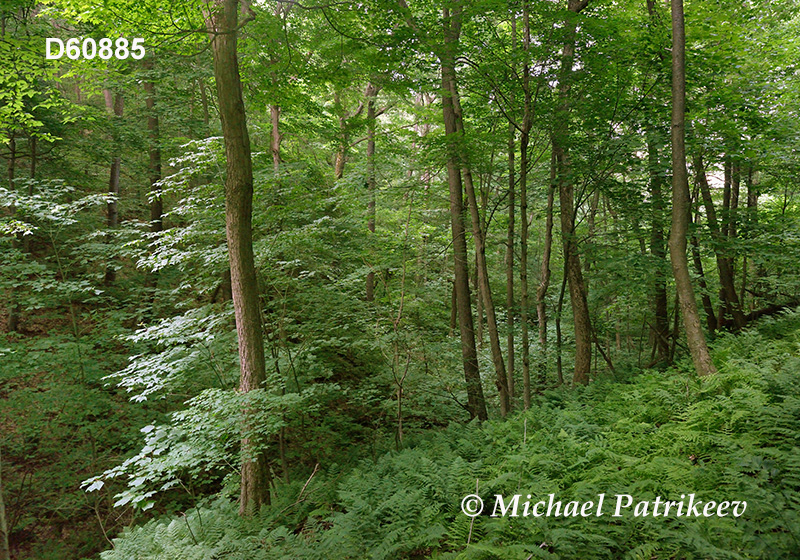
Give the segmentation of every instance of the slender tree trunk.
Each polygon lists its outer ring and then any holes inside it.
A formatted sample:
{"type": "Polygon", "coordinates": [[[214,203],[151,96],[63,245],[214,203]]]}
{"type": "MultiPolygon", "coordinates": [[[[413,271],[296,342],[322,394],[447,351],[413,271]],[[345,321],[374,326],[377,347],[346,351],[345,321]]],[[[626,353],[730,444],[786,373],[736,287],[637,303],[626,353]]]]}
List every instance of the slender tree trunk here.
{"type": "Polygon", "coordinates": [[[462,115],[459,99],[456,74],[454,70],[447,75],[448,79],[446,93],[450,95],[454,107],[456,131],[457,153],[462,168],[463,182],[466,191],[471,220],[476,253],[476,263],[479,292],[486,315],[486,325],[489,336],[491,353],[496,375],[495,384],[499,394],[501,416],[505,417],[510,409],[510,401],[508,391],[508,383],[498,330],[495,310],[488,275],[488,268],[485,256],[485,233],[482,228],[480,212],[469,162],[460,145],[464,135],[462,115]]]}
{"type": "Polygon", "coordinates": [[[349,136],[347,130],[346,116],[341,103],[341,97],[338,88],[334,93],[334,100],[335,106],[339,112],[338,121],[339,127],[338,142],[334,162],[334,178],[338,180],[343,177],[346,159],[347,147],[349,140],[349,136]]]}
{"type": "MultiPolygon", "coordinates": [[[[31,162],[30,163],[30,178],[35,180],[36,176],[38,159],[37,148],[37,138],[35,135],[31,135],[29,141],[31,162]]],[[[31,181],[28,188],[28,196],[33,196],[34,190],[34,185],[31,181]]]]}
{"type": "Polygon", "coordinates": [[[687,254],[687,235],[690,212],[689,190],[686,164],[685,141],[685,42],[683,0],[671,0],[672,16],[672,125],[671,130],[673,185],[672,192],[672,227],[669,241],[670,257],[688,344],[696,371],[702,377],[716,372],[711,358],[702,329],[689,273],[687,254]]]}
{"type": "Polygon", "coordinates": [[[654,323],[651,328],[654,339],[654,345],[657,361],[669,365],[669,340],[670,330],[668,312],[668,304],[665,273],[664,269],[666,254],[663,227],[664,200],[663,195],[663,178],[658,149],[649,134],[647,143],[649,163],[650,189],[652,204],[650,247],[650,253],[655,263],[653,282],[654,323]]]}
{"type": "MultiPolygon", "coordinates": [[[[735,289],[732,266],[732,260],[725,256],[723,247],[726,241],[724,233],[727,233],[727,224],[723,223],[721,228],[716,215],[716,211],[707,180],[702,158],[698,152],[694,159],[697,179],[704,202],[708,224],[713,239],[721,287],[723,294],[723,309],[730,309],[734,319],[734,323],[737,330],[745,327],[746,321],[740,305],[738,295],[735,289]]],[[[717,319],[717,326],[721,328],[724,318],[722,311],[717,319]]],[[[728,211],[730,207],[730,190],[728,196],[728,211]]]]}
{"type": "MultiPolygon", "coordinates": [[[[253,182],[251,152],[241,85],[237,53],[237,25],[239,6],[238,0],[218,0],[207,15],[207,26],[212,39],[212,48],[220,116],[226,151],[226,175],[225,188],[226,210],[226,233],[230,265],[232,294],[237,332],[241,374],[239,390],[243,393],[261,388],[265,380],[265,362],[261,316],[252,241],[252,214],[253,182]]],[[[240,515],[251,515],[258,512],[261,506],[270,503],[270,474],[265,455],[259,447],[264,442],[242,439],[242,460],[240,506],[240,515]]]]}
{"type": "MultiPolygon", "coordinates": [[[[374,234],[376,225],[376,191],[375,148],[376,113],[375,102],[378,90],[371,82],[366,88],[367,106],[367,196],[368,196],[367,207],[368,231],[374,234]]],[[[374,287],[375,279],[374,272],[370,271],[367,276],[366,283],[366,301],[374,301],[374,287]]]]}
{"type": "MultiPolygon", "coordinates": [[[[743,228],[747,237],[752,236],[752,231],[757,219],[757,201],[758,197],[753,182],[753,167],[749,164],[746,181],[746,202],[747,208],[743,224],[743,228]]],[[[746,307],[746,300],[748,275],[751,265],[747,258],[747,254],[744,255],[743,262],[742,283],[740,293],[740,301],[743,311],[746,307]]],[[[751,311],[755,307],[750,307],[751,311]]]]}
{"type": "MultiPolygon", "coordinates": [[[[338,117],[339,128],[338,143],[335,156],[334,167],[334,175],[336,179],[342,179],[347,159],[347,155],[350,143],[350,131],[348,128],[348,119],[359,116],[363,112],[364,106],[363,102],[352,112],[347,111],[342,104],[341,93],[338,88],[334,93],[334,101],[338,117]]],[[[369,83],[368,89],[373,86],[369,83]]]]}
{"type": "Polygon", "coordinates": [[[203,110],[203,118],[206,131],[210,128],[210,121],[209,102],[204,79],[198,79],[201,97],[201,101],[203,110]]]}
{"type": "Polygon", "coordinates": [[[591,366],[592,334],[586,287],[583,276],[575,230],[575,215],[574,184],[569,154],[569,103],[577,24],[576,15],[588,5],[588,0],[568,0],[569,13],[565,25],[559,84],[559,106],[556,111],[552,141],[556,159],[560,207],[561,227],[567,278],[572,308],[575,337],[575,360],[573,378],[573,384],[588,384],[591,366]]]}
{"type": "MultiPolygon", "coordinates": [[[[655,136],[655,126],[648,122],[646,128],[651,202],[651,213],[650,254],[655,262],[655,269],[653,277],[653,299],[654,319],[651,331],[653,338],[653,356],[657,363],[671,364],[669,315],[665,265],[666,255],[666,246],[664,236],[664,211],[665,207],[664,190],[666,188],[661,159],[655,136]]],[[[650,28],[657,29],[661,24],[656,8],[655,0],[647,0],[650,28]]],[[[659,55],[659,60],[663,61],[666,55],[662,51],[659,55]]]]}
{"type": "MultiPolygon", "coordinates": [[[[114,131],[112,161],[109,176],[108,188],[109,200],[107,203],[107,227],[109,231],[117,228],[119,221],[117,199],[118,201],[120,190],[120,176],[121,160],[118,134],[114,131]]],[[[104,93],[106,108],[109,113],[116,122],[122,117],[124,104],[122,95],[118,93],[114,94],[109,90],[105,88],[104,93]]],[[[104,284],[107,286],[112,284],[116,278],[116,271],[113,265],[108,265],[105,272],[104,284]]]]}
{"type": "MultiPolygon", "coordinates": [[[[706,321],[709,332],[713,335],[717,327],[717,321],[706,280],[700,250],[699,242],[696,235],[693,232],[690,239],[693,263],[701,292],[701,299],[704,310],[706,314],[706,321]]],[[[699,185],[695,182],[695,188],[690,200],[690,208],[694,205],[693,213],[692,222],[696,230],[700,225],[699,185]]],[[[674,344],[671,353],[671,358],[674,354],[674,344]]]]}
{"type": "Polygon", "coordinates": [[[451,290],[451,309],[449,327],[449,336],[454,336],[454,332],[457,325],[457,316],[458,306],[456,290],[456,285],[454,281],[451,290]]]}
{"type": "Polygon", "coordinates": [[[562,338],[561,321],[563,305],[567,282],[567,278],[566,263],[565,263],[556,311],[555,323],[556,329],[556,353],[557,381],[559,386],[564,385],[562,358],[562,338]]]}
{"type": "Polygon", "coordinates": [[[271,131],[271,138],[270,145],[273,162],[273,170],[277,175],[281,161],[280,152],[281,139],[282,139],[279,126],[280,122],[280,107],[277,105],[270,105],[271,131]]]}
{"type": "Polygon", "coordinates": [[[547,363],[547,327],[546,298],[551,276],[550,264],[552,249],[553,209],[556,184],[556,168],[555,153],[551,152],[550,183],[548,187],[548,192],[544,238],[544,243],[540,275],[540,281],[537,291],[537,312],[539,327],[540,359],[540,367],[539,376],[540,384],[544,385],[546,381],[547,363]]]}
{"type": "MultiPolygon", "coordinates": [[[[29,177],[33,180],[29,182],[27,190],[27,196],[32,197],[34,193],[34,181],[36,178],[38,160],[37,145],[37,137],[34,135],[30,135],[29,139],[30,159],[29,177]]],[[[24,236],[22,242],[24,252],[29,253],[31,252],[31,236],[24,236]]]]}
{"type": "Polygon", "coordinates": [[[447,170],[449,193],[449,201],[455,266],[455,291],[457,303],[457,314],[461,339],[462,354],[468,398],[468,407],[472,416],[483,420],[487,419],[486,406],[478,367],[469,282],[466,240],[464,226],[462,177],[457,152],[458,133],[456,121],[456,111],[453,97],[449,92],[455,73],[455,53],[461,25],[459,12],[451,17],[449,9],[444,8],[443,12],[445,27],[445,42],[441,60],[443,95],[442,99],[443,117],[447,139],[447,170]]]}
{"type": "MultiPolygon", "coordinates": [[[[728,232],[729,244],[734,244],[738,236],[738,216],[741,182],[741,168],[738,162],[734,162],[733,166],[731,196],[729,215],[728,232]]],[[[736,258],[734,254],[729,259],[734,286],[736,282],[736,258]]],[[[744,297],[743,295],[738,298],[738,309],[744,314],[744,297]]],[[[745,264],[743,264],[743,275],[745,274],[744,269],[745,264]]]]}
{"type": "Polygon", "coordinates": [[[0,560],[10,560],[9,537],[9,529],[6,514],[4,499],[2,479],[2,451],[0,448],[0,560]]]}
{"type": "Polygon", "coordinates": [[[473,284],[473,290],[475,294],[475,303],[476,311],[475,324],[477,343],[477,347],[479,350],[483,350],[484,344],[484,314],[482,286],[479,281],[479,276],[480,274],[478,264],[479,259],[476,251],[475,260],[474,258],[475,268],[472,278],[473,284]]]}
{"type": "MultiPolygon", "coordinates": [[[[153,81],[145,81],[143,86],[146,96],[145,100],[148,113],[147,124],[150,138],[149,157],[150,179],[150,232],[159,232],[163,230],[163,206],[160,183],[162,176],[162,169],[160,143],[159,118],[155,105],[156,101],[155,87],[153,81]]],[[[150,59],[145,64],[145,69],[151,71],[153,65],[150,59]]]]}
{"type": "Polygon", "coordinates": [[[515,389],[514,384],[515,357],[514,316],[514,256],[515,214],[515,127],[509,122],[508,155],[508,222],[505,257],[506,273],[506,307],[507,319],[506,323],[507,333],[507,359],[508,391],[510,399],[514,398],[515,389]]]}
{"type": "MultiPolygon", "coordinates": [[[[7,332],[17,332],[19,328],[19,305],[17,298],[16,289],[12,286],[9,290],[7,309],[8,314],[7,327],[7,332]]],[[[16,192],[15,181],[16,159],[17,152],[16,147],[16,141],[14,132],[12,130],[8,144],[9,150],[9,155],[7,171],[7,175],[10,192],[16,192]]],[[[16,207],[13,202],[9,210],[12,217],[16,212],[16,207]]],[[[18,246],[15,238],[12,242],[14,246],[18,246]]]]}
{"type": "MultiPolygon", "coordinates": [[[[514,266],[516,195],[515,143],[516,139],[516,129],[513,122],[509,119],[508,129],[508,220],[505,259],[506,273],[506,299],[507,357],[507,364],[508,390],[510,402],[513,407],[515,394],[515,370],[514,299],[514,266]]],[[[511,15],[512,52],[516,51],[517,22],[516,15],[511,15]]],[[[515,109],[514,101],[515,97],[512,90],[510,97],[510,109],[515,109]]]]}
{"type": "Polygon", "coordinates": [[[531,402],[530,357],[530,346],[528,317],[529,305],[528,262],[528,236],[529,238],[527,180],[528,176],[529,148],[529,136],[532,125],[532,98],[530,84],[530,67],[527,58],[529,54],[530,42],[529,0],[523,0],[522,4],[523,12],[523,49],[525,53],[522,78],[523,84],[523,121],[520,133],[520,288],[520,314],[523,380],[523,403],[526,410],[530,408],[531,402]]]}

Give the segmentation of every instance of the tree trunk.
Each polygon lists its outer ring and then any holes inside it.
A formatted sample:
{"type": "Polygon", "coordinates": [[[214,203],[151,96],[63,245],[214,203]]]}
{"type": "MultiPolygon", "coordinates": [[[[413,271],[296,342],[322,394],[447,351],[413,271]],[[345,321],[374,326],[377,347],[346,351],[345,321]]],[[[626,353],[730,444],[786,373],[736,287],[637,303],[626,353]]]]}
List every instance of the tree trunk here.
{"type": "Polygon", "coordinates": [[[277,105],[270,105],[271,131],[271,138],[270,145],[273,162],[273,171],[277,174],[279,170],[279,166],[281,162],[280,151],[281,140],[282,138],[279,127],[280,121],[280,107],[277,105]]]}
{"type": "Polygon", "coordinates": [[[673,182],[672,189],[672,227],[669,239],[670,257],[689,347],[694,365],[698,375],[705,376],[716,372],[706,342],[705,336],[701,328],[699,315],[689,273],[687,253],[687,235],[690,212],[689,190],[686,164],[685,141],[685,42],[683,0],[671,0],[672,16],[672,123],[671,130],[673,182]]]}
{"type": "Polygon", "coordinates": [[[3,492],[2,475],[2,451],[0,448],[0,560],[10,560],[9,537],[9,529],[7,521],[3,492]]]}
{"type": "MultiPolygon", "coordinates": [[[[456,131],[455,139],[458,159],[462,169],[464,187],[465,187],[472,224],[473,238],[475,244],[478,292],[481,298],[486,315],[486,325],[489,336],[491,353],[496,376],[495,384],[499,394],[501,416],[505,417],[509,411],[510,403],[508,391],[508,382],[500,342],[494,305],[488,277],[488,269],[485,256],[485,235],[481,223],[480,212],[468,159],[461,146],[464,134],[462,115],[458,92],[456,71],[453,69],[447,72],[447,82],[445,82],[445,95],[449,95],[453,103],[456,131]]],[[[443,68],[443,81],[446,74],[443,68]]]]}
{"type": "MultiPolygon", "coordinates": [[[[159,232],[163,230],[163,207],[160,183],[162,176],[159,123],[159,117],[155,107],[155,87],[153,81],[144,81],[143,87],[146,95],[146,106],[148,113],[147,124],[150,138],[149,157],[150,179],[150,232],[159,232]]],[[[151,72],[153,64],[151,60],[146,60],[145,69],[151,72]]]]}
{"type": "Polygon", "coordinates": [[[663,267],[666,256],[666,250],[664,241],[663,222],[664,201],[663,194],[663,179],[658,150],[652,138],[648,137],[647,145],[649,162],[650,192],[652,203],[650,246],[650,253],[654,261],[653,291],[654,321],[651,330],[653,335],[657,361],[669,365],[670,359],[669,337],[670,333],[666,280],[663,267]]]}
{"type": "MultiPolygon", "coordinates": [[[[721,229],[716,215],[716,211],[707,180],[702,157],[698,152],[693,160],[696,171],[696,176],[703,199],[708,223],[714,245],[721,288],[723,295],[723,309],[730,309],[734,319],[734,323],[737,330],[743,328],[746,323],[735,287],[733,275],[732,262],[724,253],[725,235],[728,229],[728,224],[723,223],[721,229]]],[[[724,320],[724,314],[722,310],[717,318],[717,326],[721,327],[724,320]]],[[[728,211],[730,207],[730,188],[728,192],[728,211]]]]}
{"type": "MultiPolygon", "coordinates": [[[[220,116],[226,152],[226,174],[225,189],[226,211],[226,233],[230,265],[232,294],[237,332],[241,374],[239,390],[243,393],[260,388],[265,380],[265,362],[261,316],[252,241],[252,213],[253,183],[251,151],[242,92],[237,53],[237,25],[239,6],[238,0],[219,0],[207,15],[207,27],[212,39],[212,49],[220,116]]],[[[242,460],[240,506],[240,515],[251,515],[258,512],[261,506],[270,503],[269,487],[270,475],[265,455],[259,447],[263,442],[250,440],[245,436],[242,441],[242,460]]]]}
{"type": "MultiPolygon", "coordinates": [[[[370,233],[375,233],[376,219],[376,190],[375,149],[376,112],[375,103],[375,99],[379,90],[371,83],[366,88],[367,106],[367,186],[368,194],[367,209],[368,229],[370,233]]],[[[375,276],[373,271],[370,271],[367,276],[366,283],[366,301],[374,301],[374,288],[375,276]]]]}
{"type": "Polygon", "coordinates": [[[206,134],[209,128],[210,123],[209,103],[204,78],[198,79],[201,96],[201,100],[203,111],[203,118],[206,131],[206,134]]]}
{"type": "Polygon", "coordinates": [[[335,106],[339,112],[338,122],[339,126],[338,143],[334,161],[334,179],[342,179],[344,171],[346,158],[347,146],[349,139],[346,124],[346,117],[341,102],[339,90],[337,89],[334,94],[334,100],[335,106]]]}
{"type": "Polygon", "coordinates": [[[556,111],[552,141],[556,159],[560,207],[561,227],[567,278],[568,282],[572,309],[575,335],[575,360],[573,378],[573,384],[588,384],[591,365],[592,335],[586,288],[581,267],[578,244],[575,234],[575,214],[574,189],[569,153],[569,103],[577,24],[576,15],[587,6],[589,0],[568,0],[569,14],[565,23],[565,37],[562,53],[559,83],[559,106],[556,111]]]}
{"type": "MultiPolygon", "coordinates": [[[[12,286],[9,290],[7,309],[8,314],[7,327],[7,332],[17,332],[19,328],[19,305],[17,300],[16,289],[12,286]]],[[[13,130],[8,141],[9,151],[9,157],[8,161],[7,174],[9,185],[9,190],[16,193],[15,181],[16,159],[16,140],[13,130]]],[[[13,202],[9,210],[12,218],[16,212],[16,207],[13,202]]],[[[17,246],[16,237],[12,242],[13,246],[17,246]]]]}
{"type": "Polygon", "coordinates": [[[443,117],[447,139],[447,169],[451,223],[453,242],[457,314],[461,340],[462,354],[468,398],[468,406],[471,416],[484,420],[488,418],[478,367],[468,273],[467,250],[464,226],[462,176],[457,154],[458,131],[456,121],[456,111],[453,97],[449,92],[455,73],[455,51],[461,25],[460,14],[456,14],[451,18],[449,9],[444,8],[445,40],[441,61],[443,96],[442,101],[443,117]]]}
{"type": "Polygon", "coordinates": [[[515,392],[514,381],[515,357],[514,338],[514,245],[515,223],[515,127],[509,122],[508,153],[508,222],[505,257],[506,275],[506,307],[507,319],[506,323],[507,337],[508,394],[512,400],[515,392]]]}
{"type": "MultiPolygon", "coordinates": [[[[339,131],[338,140],[334,163],[334,173],[335,179],[342,179],[347,159],[347,155],[350,144],[350,131],[348,127],[348,119],[359,116],[363,112],[364,106],[363,102],[352,112],[346,110],[342,104],[341,95],[341,91],[337,88],[334,93],[334,101],[336,110],[338,114],[339,131]]],[[[373,86],[370,84],[367,87],[368,90],[373,86]]]]}
{"type": "MultiPolygon", "coordinates": [[[[112,230],[118,226],[119,221],[117,200],[120,192],[120,174],[121,160],[118,133],[114,130],[112,139],[113,147],[113,153],[109,176],[108,190],[109,200],[107,203],[107,229],[112,230]]],[[[105,88],[104,93],[106,108],[116,123],[122,117],[124,104],[122,95],[118,93],[114,94],[109,90],[105,88]]],[[[116,271],[112,265],[108,265],[105,272],[104,284],[107,286],[113,283],[116,278],[116,271]]]]}
{"type": "Polygon", "coordinates": [[[539,327],[540,359],[540,367],[539,376],[540,384],[544,385],[546,381],[547,361],[547,331],[546,298],[551,276],[550,264],[552,247],[553,213],[554,196],[556,184],[556,169],[555,152],[551,152],[551,160],[550,183],[548,187],[548,192],[544,238],[544,243],[540,275],[540,281],[537,291],[537,312],[539,327]]]}
{"type": "Polygon", "coordinates": [[[525,53],[522,78],[523,84],[523,120],[520,135],[520,251],[520,290],[521,294],[520,313],[523,380],[523,401],[525,410],[531,406],[530,358],[530,347],[528,318],[529,302],[528,269],[528,195],[527,191],[529,135],[532,125],[531,116],[530,66],[527,59],[530,45],[530,32],[529,9],[528,0],[523,0],[523,49],[525,53]]]}

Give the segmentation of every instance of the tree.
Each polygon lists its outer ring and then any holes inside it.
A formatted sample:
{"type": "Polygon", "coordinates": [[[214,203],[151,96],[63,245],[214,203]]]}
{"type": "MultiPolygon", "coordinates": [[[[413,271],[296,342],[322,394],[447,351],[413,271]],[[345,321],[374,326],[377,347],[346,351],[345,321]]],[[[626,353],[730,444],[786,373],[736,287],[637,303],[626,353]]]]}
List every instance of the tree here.
{"type": "Polygon", "coordinates": [[[5,505],[3,493],[2,472],[2,451],[0,448],[0,560],[10,560],[10,556],[8,534],[8,525],[6,515],[5,505]]]}
{"type": "MultiPolygon", "coordinates": [[[[118,202],[120,191],[120,183],[121,161],[119,139],[114,131],[112,160],[109,173],[108,190],[109,199],[106,206],[107,218],[107,227],[109,231],[116,229],[119,223],[118,202]]],[[[115,93],[108,89],[103,90],[107,112],[114,123],[112,129],[116,126],[123,114],[124,104],[124,97],[120,92],[115,93]]],[[[116,278],[115,264],[109,264],[106,268],[104,282],[106,286],[112,284],[116,278]]]]}
{"type": "MultiPolygon", "coordinates": [[[[206,14],[207,27],[211,38],[220,117],[225,145],[226,159],[225,204],[226,231],[241,372],[239,390],[244,393],[261,388],[266,378],[261,313],[252,242],[252,215],[253,181],[251,153],[237,54],[237,43],[239,0],[219,0],[206,14]]],[[[270,472],[260,443],[245,436],[242,441],[242,457],[240,507],[240,515],[253,515],[262,505],[270,503],[270,472]]]]}
{"type": "Polygon", "coordinates": [[[686,163],[685,136],[685,99],[686,93],[685,70],[685,38],[683,0],[671,0],[672,22],[672,126],[671,131],[672,153],[672,227],[669,239],[670,256],[686,335],[693,362],[698,375],[705,376],[716,372],[710,355],[702,328],[689,273],[687,251],[687,236],[689,219],[691,210],[686,163]]]}
{"type": "MultiPolygon", "coordinates": [[[[148,113],[147,118],[147,125],[150,137],[149,154],[150,182],[150,231],[155,233],[163,230],[163,206],[160,182],[162,178],[162,170],[159,125],[159,115],[156,106],[156,100],[155,85],[151,77],[144,82],[143,86],[146,96],[145,102],[148,113]]],[[[152,72],[153,66],[152,61],[148,60],[145,65],[146,70],[152,72]]]]}
{"type": "Polygon", "coordinates": [[[576,210],[574,196],[574,182],[569,153],[570,92],[575,52],[575,42],[577,27],[576,17],[589,4],[588,0],[568,0],[568,9],[564,29],[564,39],[559,76],[559,105],[556,111],[552,139],[556,162],[558,191],[559,192],[561,227],[565,265],[565,272],[568,282],[573,315],[575,335],[575,361],[573,379],[573,384],[587,384],[589,380],[588,376],[591,366],[591,351],[592,337],[586,285],[584,281],[579,252],[578,240],[575,232],[576,210]]]}

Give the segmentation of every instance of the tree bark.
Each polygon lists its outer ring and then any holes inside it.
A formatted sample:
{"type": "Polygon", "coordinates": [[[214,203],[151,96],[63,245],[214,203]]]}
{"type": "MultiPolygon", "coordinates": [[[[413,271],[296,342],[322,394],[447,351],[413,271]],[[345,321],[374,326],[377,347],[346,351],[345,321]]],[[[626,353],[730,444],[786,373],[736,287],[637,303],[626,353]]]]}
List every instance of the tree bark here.
{"type": "MultiPolygon", "coordinates": [[[[143,86],[146,96],[145,101],[148,114],[147,123],[150,138],[149,157],[150,183],[150,231],[155,233],[163,230],[163,204],[161,196],[162,190],[160,184],[162,176],[162,168],[160,144],[159,118],[156,108],[156,96],[154,83],[149,80],[144,82],[143,86]]],[[[146,60],[145,69],[152,72],[152,60],[146,60]]]]}
{"type": "MultiPolygon", "coordinates": [[[[368,196],[367,207],[368,231],[374,234],[376,225],[376,185],[377,187],[375,164],[375,143],[376,113],[375,102],[378,90],[371,82],[366,88],[367,106],[367,196],[368,196]]],[[[374,301],[374,292],[375,276],[374,271],[370,271],[367,276],[366,283],[366,301],[374,301]]]]}
{"type": "Polygon", "coordinates": [[[508,394],[512,400],[515,392],[514,381],[515,360],[514,335],[514,257],[515,215],[515,127],[509,122],[508,153],[508,220],[505,259],[506,273],[506,308],[507,318],[506,322],[507,338],[508,394]]]}
{"type": "Polygon", "coordinates": [[[657,361],[669,365],[670,357],[669,338],[670,334],[666,280],[663,267],[665,263],[666,251],[663,228],[664,199],[663,194],[663,180],[658,149],[653,139],[648,137],[647,147],[648,151],[650,184],[650,193],[652,202],[651,218],[650,253],[655,263],[655,267],[653,279],[653,294],[654,322],[651,328],[654,340],[657,361]]]}
{"type": "Polygon", "coordinates": [[[531,402],[529,321],[528,246],[528,194],[527,190],[529,141],[529,135],[532,126],[530,76],[530,67],[527,58],[529,53],[530,39],[529,5],[527,0],[523,0],[522,4],[523,12],[523,49],[525,53],[522,78],[523,86],[523,120],[520,135],[520,250],[520,316],[522,355],[523,391],[523,403],[526,410],[530,408],[531,402]]]}
{"type": "Polygon", "coordinates": [[[348,119],[359,116],[363,112],[364,104],[360,103],[356,110],[351,113],[345,109],[342,103],[340,90],[338,88],[334,93],[334,100],[336,109],[339,114],[338,119],[339,126],[338,143],[334,163],[334,176],[337,180],[342,179],[347,159],[347,154],[350,142],[350,132],[348,128],[348,119]]]}
{"type": "MultiPolygon", "coordinates": [[[[239,390],[243,393],[260,388],[265,380],[265,362],[261,316],[252,241],[252,215],[253,181],[250,143],[243,100],[237,53],[237,25],[239,6],[238,0],[218,0],[207,15],[207,27],[212,39],[212,50],[220,116],[226,152],[226,174],[225,189],[226,211],[226,233],[231,275],[231,286],[237,332],[241,374],[239,390]]],[[[270,475],[265,455],[260,448],[263,442],[242,439],[242,463],[239,515],[251,515],[257,513],[261,506],[270,503],[269,487],[270,475]]]]}
{"type": "Polygon", "coordinates": [[[544,241],[540,275],[540,281],[537,291],[537,314],[539,326],[540,360],[540,369],[539,376],[540,384],[544,385],[546,381],[547,361],[547,329],[546,296],[549,286],[551,275],[550,264],[552,248],[553,214],[554,196],[556,185],[556,169],[555,152],[551,152],[551,160],[550,183],[548,187],[548,192],[544,241]]]}
{"type": "MultiPolygon", "coordinates": [[[[110,169],[108,187],[109,200],[107,203],[107,226],[108,230],[114,230],[118,225],[119,221],[117,200],[120,192],[120,176],[121,160],[118,134],[114,131],[112,140],[113,146],[113,150],[112,161],[110,169]]],[[[113,120],[117,121],[122,117],[124,105],[123,96],[119,93],[114,94],[109,90],[105,88],[104,93],[106,108],[113,120]]],[[[105,273],[104,284],[107,286],[113,283],[116,278],[116,271],[112,265],[107,265],[105,273]]]]}
{"type": "Polygon", "coordinates": [[[201,95],[201,100],[203,111],[203,119],[205,127],[207,133],[210,125],[210,121],[209,102],[204,79],[200,78],[198,81],[201,95]]]}
{"type": "Polygon", "coordinates": [[[445,95],[450,97],[453,107],[456,134],[452,138],[462,172],[463,183],[466,193],[472,224],[473,238],[475,245],[478,290],[486,315],[486,325],[489,336],[491,353],[496,376],[495,384],[499,394],[501,416],[505,417],[510,409],[510,401],[508,391],[508,382],[500,342],[495,310],[488,275],[488,269],[485,256],[485,234],[481,223],[480,212],[469,162],[462,145],[464,134],[463,121],[457,85],[457,77],[454,66],[445,70],[443,65],[443,84],[445,88],[445,95]]]}
{"type": "MultiPolygon", "coordinates": [[[[17,332],[19,328],[19,306],[17,298],[16,289],[12,286],[9,290],[7,309],[8,314],[7,327],[7,332],[17,332]]],[[[7,175],[10,192],[16,192],[15,181],[16,159],[17,152],[16,147],[16,141],[14,132],[12,131],[8,142],[9,150],[9,155],[7,171],[7,175]]],[[[13,203],[9,209],[12,218],[16,212],[16,207],[13,203]]],[[[12,240],[13,246],[17,246],[16,238],[12,240]]]]}
{"type": "Polygon", "coordinates": [[[280,121],[280,107],[277,105],[270,105],[271,132],[270,145],[273,162],[273,170],[277,175],[281,161],[280,152],[280,147],[282,138],[279,127],[280,121]]]}
{"type": "Polygon", "coordinates": [[[568,0],[568,16],[565,22],[564,39],[559,77],[559,105],[556,111],[552,141],[556,157],[562,238],[567,277],[573,314],[575,338],[575,360],[573,378],[573,384],[588,384],[591,365],[592,334],[586,287],[581,267],[578,244],[575,234],[575,217],[574,184],[569,154],[569,104],[577,25],[576,16],[588,5],[588,0],[568,0]]]}
{"type": "Polygon", "coordinates": [[[10,560],[9,537],[9,529],[6,514],[3,491],[2,476],[2,451],[0,448],[0,560],[10,560]]]}
{"type": "MultiPolygon", "coordinates": [[[[721,327],[724,322],[724,310],[730,309],[737,331],[745,326],[746,320],[742,311],[734,283],[732,261],[724,253],[724,248],[728,226],[727,222],[722,224],[722,231],[718,221],[715,208],[708,183],[701,154],[697,153],[694,159],[694,165],[696,172],[696,176],[703,199],[708,223],[714,245],[719,276],[723,296],[722,309],[717,318],[717,328],[721,327]]],[[[730,210],[730,188],[728,188],[727,203],[730,210]]]]}
{"type": "Polygon", "coordinates": [[[442,100],[443,117],[447,139],[447,169],[451,223],[453,242],[457,313],[461,342],[462,354],[468,397],[468,406],[471,416],[483,420],[488,419],[478,366],[469,284],[466,241],[464,225],[463,192],[461,171],[457,151],[458,133],[456,121],[456,110],[453,97],[449,92],[455,73],[455,54],[461,25],[460,12],[455,13],[452,17],[448,8],[443,9],[445,31],[444,49],[440,57],[443,95],[442,100]]]}
{"type": "Polygon", "coordinates": [[[670,257],[688,344],[694,365],[699,376],[706,376],[716,372],[706,342],[705,336],[701,328],[699,315],[689,273],[687,253],[687,236],[690,213],[690,205],[685,146],[685,41],[683,0],[671,0],[672,22],[672,123],[671,130],[673,183],[672,188],[672,227],[669,239],[670,257]]]}

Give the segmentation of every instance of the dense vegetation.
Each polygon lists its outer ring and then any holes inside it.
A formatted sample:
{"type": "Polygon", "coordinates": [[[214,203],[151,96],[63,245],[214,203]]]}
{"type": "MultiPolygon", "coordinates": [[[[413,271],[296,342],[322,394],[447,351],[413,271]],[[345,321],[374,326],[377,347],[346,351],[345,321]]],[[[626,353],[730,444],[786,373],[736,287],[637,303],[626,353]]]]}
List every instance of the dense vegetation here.
{"type": "Polygon", "coordinates": [[[800,4],[685,0],[685,44],[682,39],[684,2],[584,0],[318,3],[150,0],[4,0],[0,5],[0,153],[5,169],[0,191],[0,560],[283,558],[793,558],[800,547],[800,165],[800,4]],[[748,501],[742,517],[469,517],[460,510],[463,496],[476,492],[490,505],[497,494],[591,501],[599,495],[748,501]],[[144,59],[44,59],[47,37],[144,38],[144,59]]]}

